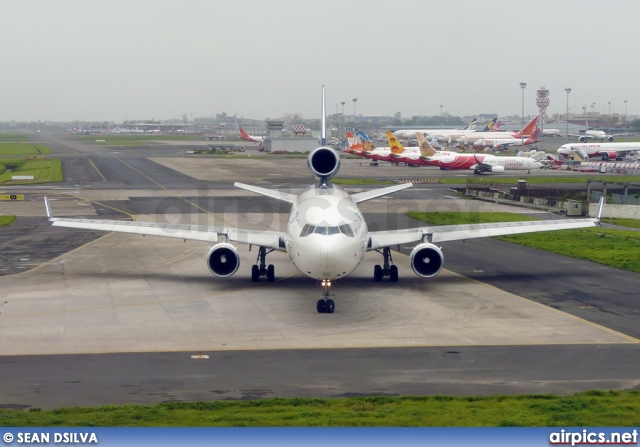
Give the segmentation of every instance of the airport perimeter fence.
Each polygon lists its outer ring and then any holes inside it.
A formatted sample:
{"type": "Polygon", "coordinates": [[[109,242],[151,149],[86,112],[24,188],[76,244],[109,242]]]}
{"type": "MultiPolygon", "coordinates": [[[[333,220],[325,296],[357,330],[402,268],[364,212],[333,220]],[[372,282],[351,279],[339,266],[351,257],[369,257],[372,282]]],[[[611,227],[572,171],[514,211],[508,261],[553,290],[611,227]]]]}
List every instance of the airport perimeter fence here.
{"type": "Polygon", "coordinates": [[[470,196],[494,198],[504,200],[508,200],[542,206],[556,208],[560,210],[565,209],[567,200],[579,201],[586,205],[587,203],[587,193],[584,189],[566,188],[553,188],[543,185],[528,185],[524,182],[517,185],[500,183],[494,183],[472,179],[467,180],[465,193],[470,196]]]}

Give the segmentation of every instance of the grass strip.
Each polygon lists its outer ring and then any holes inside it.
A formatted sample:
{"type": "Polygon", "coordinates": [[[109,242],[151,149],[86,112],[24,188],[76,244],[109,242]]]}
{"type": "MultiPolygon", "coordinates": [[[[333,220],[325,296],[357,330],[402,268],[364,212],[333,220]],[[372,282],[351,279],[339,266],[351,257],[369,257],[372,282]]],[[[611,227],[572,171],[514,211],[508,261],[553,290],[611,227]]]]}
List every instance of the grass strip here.
{"type": "Polygon", "coordinates": [[[14,221],[16,217],[13,215],[0,215],[0,227],[8,225],[14,221]]]}
{"type": "MultiPolygon", "coordinates": [[[[629,230],[608,229],[599,227],[591,228],[531,233],[497,237],[497,239],[529,247],[543,250],[579,259],[587,260],[619,269],[640,273],[640,232],[629,230]]],[[[530,217],[512,213],[460,213],[452,212],[424,213],[408,212],[409,217],[435,225],[449,225],[537,220],[530,217]]]]}
{"type": "Polygon", "coordinates": [[[39,159],[35,160],[25,159],[0,159],[0,184],[10,185],[31,184],[57,182],[63,181],[62,166],[61,159],[39,159]],[[12,176],[33,176],[34,180],[12,180],[12,176]]]}
{"type": "Polygon", "coordinates": [[[287,427],[325,427],[442,427],[585,426],[620,426],[627,427],[640,425],[640,392],[590,391],[567,396],[549,395],[528,395],[472,397],[456,397],[440,395],[420,397],[370,397],[339,399],[294,398],[290,399],[265,399],[249,401],[229,401],[164,403],[153,406],[128,405],[122,406],[113,405],[86,408],[76,407],[44,411],[37,409],[23,410],[0,410],[0,426],[75,426],[166,426],[287,427]]]}

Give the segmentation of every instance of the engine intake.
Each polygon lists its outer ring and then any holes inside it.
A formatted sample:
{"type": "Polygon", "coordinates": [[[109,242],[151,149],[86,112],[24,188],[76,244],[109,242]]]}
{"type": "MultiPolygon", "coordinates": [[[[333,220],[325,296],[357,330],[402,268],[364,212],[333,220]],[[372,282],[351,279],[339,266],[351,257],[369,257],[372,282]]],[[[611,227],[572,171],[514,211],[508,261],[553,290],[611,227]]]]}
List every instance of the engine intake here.
{"type": "Polygon", "coordinates": [[[325,146],[314,149],[309,155],[307,161],[308,166],[311,172],[322,180],[327,180],[334,176],[338,172],[340,165],[340,158],[334,149],[325,146]]]}
{"type": "Polygon", "coordinates": [[[609,151],[602,153],[602,159],[605,160],[614,160],[618,159],[618,155],[616,151],[609,151]]]}
{"type": "Polygon", "coordinates": [[[220,243],[213,246],[209,252],[207,258],[207,263],[210,271],[215,275],[219,277],[228,277],[233,275],[238,269],[240,265],[240,258],[236,249],[233,245],[226,243],[220,243]]]}
{"type": "Polygon", "coordinates": [[[444,260],[443,254],[438,247],[430,243],[423,243],[414,247],[410,255],[410,261],[413,271],[419,276],[427,278],[432,277],[438,274],[442,268],[444,260]]]}

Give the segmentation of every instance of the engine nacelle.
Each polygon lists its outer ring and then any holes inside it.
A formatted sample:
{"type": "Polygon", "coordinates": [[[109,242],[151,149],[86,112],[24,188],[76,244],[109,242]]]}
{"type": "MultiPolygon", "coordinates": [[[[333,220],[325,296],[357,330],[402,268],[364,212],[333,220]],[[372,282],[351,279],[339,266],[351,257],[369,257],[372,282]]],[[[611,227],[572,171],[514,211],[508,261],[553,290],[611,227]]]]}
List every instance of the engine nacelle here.
{"type": "Polygon", "coordinates": [[[602,153],[602,159],[605,160],[616,160],[618,157],[618,155],[616,151],[609,151],[602,153]]]}
{"type": "Polygon", "coordinates": [[[607,137],[607,141],[612,142],[616,139],[612,136],[608,136],[610,137],[607,137]]]}
{"type": "Polygon", "coordinates": [[[207,264],[211,272],[215,275],[223,278],[232,276],[238,269],[240,265],[240,257],[235,247],[228,243],[218,243],[212,247],[207,256],[207,264]]]}
{"type": "Polygon", "coordinates": [[[490,170],[490,172],[495,173],[503,173],[505,170],[504,166],[492,166],[490,170]]]}
{"type": "Polygon", "coordinates": [[[340,165],[340,157],[334,149],[325,146],[314,149],[308,156],[307,163],[310,170],[313,174],[323,180],[327,180],[334,176],[338,172],[340,165]]]}
{"type": "Polygon", "coordinates": [[[438,274],[442,268],[444,260],[443,254],[438,247],[430,243],[423,243],[414,247],[410,255],[410,261],[413,271],[419,276],[427,278],[432,277],[438,274]]]}
{"type": "Polygon", "coordinates": [[[584,142],[588,141],[588,138],[584,137],[585,136],[580,136],[579,139],[580,142],[584,142]]]}

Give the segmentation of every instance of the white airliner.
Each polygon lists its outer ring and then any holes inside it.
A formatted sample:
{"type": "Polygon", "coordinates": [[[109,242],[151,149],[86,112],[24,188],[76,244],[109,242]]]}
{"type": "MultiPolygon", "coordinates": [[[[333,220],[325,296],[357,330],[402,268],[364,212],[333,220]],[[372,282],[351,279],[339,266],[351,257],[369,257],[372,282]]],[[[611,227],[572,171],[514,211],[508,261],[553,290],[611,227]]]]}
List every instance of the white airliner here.
{"type": "MultiPolygon", "coordinates": [[[[475,132],[475,126],[478,118],[474,118],[469,124],[462,129],[444,129],[440,128],[410,129],[399,129],[392,133],[398,138],[402,138],[413,137],[416,131],[417,132],[428,135],[435,133],[440,133],[444,134],[453,133],[458,133],[475,132]]],[[[491,122],[491,126],[487,126],[489,130],[497,120],[497,118],[491,122]]]]}
{"type": "Polygon", "coordinates": [[[603,160],[616,160],[621,159],[626,154],[633,152],[640,152],[640,142],[620,142],[618,143],[613,142],[609,143],[566,144],[557,149],[557,153],[564,156],[568,156],[573,150],[583,157],[601,156],[603,160]]]}
{"type": "Polygon", "coordinates": [[[256,142],[260,143],[265,141],[265,137],[263,136],[255,136],[247,134],[245,130],[241,127],[239,127],[240,135],[241,139],[251,142],[256,142]]]}
{"type": "MultiPolygon", "coordinates": [[[[348,275],[361,264],[367,252],[376,251],[383,256],[383,265],[376,265],[373,273],[376,282],[387,276],[392,283],[398,281],[398,268],[393,263],[390,247],[414,243],[410,256],[411,267],[417,275],[427,278],[437,275],[443,267],[444,256],[438,244],[443,242],[521,233],[591,227],[599,224],[602,207],[602,200],[596,217],[571,220],[552,220],[444,226],[384,231],[369,231],[363,216],[358,207],[359,203],[396,192],[412,186],[408,183],[350,195],[340,187],[329,182],[340,168],[340,156],[333,148],[322,146],[310,152],[307,161],[310,171],[319,179],[318,183],[309,186],[297,195],[239,183],[234,186],[292,204],[285,231],[267,231],[207,226],[52,217],[50,205],[45,197],[47,213],[54,226],[160,236],[203,241],[214,243],[206,258],[209,270],[216,276],[225,278],[234,274],[240,268],[240,255],[232,242],[251,244],[260,247],[257,262],[251,269],[253,282],[265,275],[269,281],[275,281],[274,265],[266,265],[266,256],[273,251],[285,252],[300,272],[322,283],[324,291],[316,307],[318,313],[334,313],[336,303],[330,298],[329,289],[333,282],[348,275]]],[[[326,141],[324,89],[323,85],[322,122],[322,142],[326,141]]]]}
{"type": "Polygon", "coordinates": [[[598,140],[603,141],[613,142],[617,136],[628,136],[633,134],[627,133],[623,133],[619,134],[609,135],[604,131],[598,130],[590,130],[589,127],[588,122],[586,122],[586,129],[584,133],[576,134],[570,134],[567,136],[578,137],[579,142],[586,142],[590,140],[598,140]]]}

